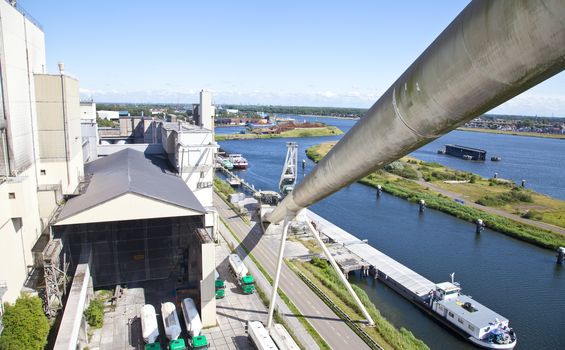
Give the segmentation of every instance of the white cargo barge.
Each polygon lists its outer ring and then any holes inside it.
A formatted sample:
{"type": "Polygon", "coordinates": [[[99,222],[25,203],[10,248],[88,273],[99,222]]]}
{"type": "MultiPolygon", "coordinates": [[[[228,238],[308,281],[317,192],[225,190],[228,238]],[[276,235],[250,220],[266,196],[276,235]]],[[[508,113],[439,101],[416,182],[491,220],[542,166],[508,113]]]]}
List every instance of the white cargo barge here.
{"type": "Polygon", "coordinates": [[[303,212],[307,220],[314,222],[317,229],[331,240],[342,245],[370,265],[375,276],[397,292],[418,306],[429,315],[467,340],[477,346],[489,349],[513,349],[516,345],[516,335],[509,325],[509,320],[468,296],[461,294],[461,289],[455,281],[436,284],[403,265],[366,243],[309,210],[304,208],[303,212]]]}

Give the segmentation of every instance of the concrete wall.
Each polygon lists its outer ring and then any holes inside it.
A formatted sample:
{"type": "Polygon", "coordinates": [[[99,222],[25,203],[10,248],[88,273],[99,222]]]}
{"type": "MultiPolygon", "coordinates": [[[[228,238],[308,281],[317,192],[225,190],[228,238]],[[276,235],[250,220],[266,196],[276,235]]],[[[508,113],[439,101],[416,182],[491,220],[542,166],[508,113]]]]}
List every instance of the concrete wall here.
{"type": "Polygon", "coordinates": [[[216,145],[213,138],[213,133],[205,129],[196,129],[192,132],[183,132],[177,136],[179,144],[176,157],[178,162],[177,167],[179,174],[200,201],[203,206],[208,207],[213,205],[212,199],[213,195],[213,190],[212,186],[214,173],[214,164],[217,151],[216,145]]]}
{"type": "Polygon", "coordinates": [[[202,255],[202,279],[200,288],[201,298],[201,319],[204,327],[208,327],[216,325],[216,310],[215,287],[215,269],[216,265],[215,256],[215,247],[213,242],[209,241],[202,243],[201,247],[202,255]]]}
{"type": "Polygon", "coordinates": [[[93,122],[86,119],[82,119],[81,124],[81,135],[83,143],[83,161],[84,163],[98,159],[98,148],[99,138],[97,125],[96,121],[93,122]],[[86,146],[83,142],[87,142],[86,146]]]}
{"type": "Polygon", "coordinates": [[[97,113],[96,112],[96,103],[94,102],[80,102],[80,115],[82,120],[85,121],[96,122],[97,113]]]}
{"type": "Polygon", "coordinates": [[[0,302],[14,302],[19,295],[28,271],[28,266],[33,265],[31,249],[43,229],[40,219],[39,203],[36,191],[38,186],[36,165],[39,153],[38,148],[37,128],[35,98],[33,73],[43,73],[45,66],[45,48],[43,31],[5,1],[0,1],[0,82],[2,119],[6,118],[6,137],[0,137],[0,175],[12,176],[5,180],[0,180],[0,281],[6,281],[8,289],[0,302]],[[6,139],[9,139],[9,149],[5,153],[6,139]],[[10,199],[11,192],[16,198],[10,199]],[[6,164],[10,163],[10,172],[6,164]]]}
{"type": "Polygon", "coordinates": [[[55,184],[62,180],[63,194],[72,194],[78,186],[79,178],[84,175],[83,162],[81,128],[81,118],[79,94],[79,85],[76,79],[60,74],[56,75],[36,74],[34,78],[37,104],[37,129],[39,144],[39,152],[41,164],[39,171],[39,185],[55,184]],[[47,175],[42,175],[44,170],[47,175]]]}
{"type": "MultiPolygon", "coordinates": [[[[33,131],[36,127],[35,114],[35,97],[33,73],[43,73],[45,66],[45,52],[44,35],[41,30],[5,1],[0,1],[0,67],[5,115],[7,122],[7,131],[9,150],[9,156],[12,174],[20,173],[27,169],[34,161],[34,154],[37,155],[37,138],[34,138],[33,131]]],[[[1,166],[0,171],[5,174],[5,167],[1,166]]]]}
{"type": "Polygon", "coordinates": [[[212,94],[208,91],[202,90],[200,93],[200,99],[199,114],[200,126],[201,126],[209,130],[214,130],[214,123],[215,109],[212,105],[212,94]]]}
{"type": "Polygon", "coordinates": [[[29,266],[34,265],[31,250],[42,230],[40,219],[38,199],[36,191],[35,168],[31,166],[17,178],[11,178],[0,184],[0,268],[0,281],[6,281],[9,289],[2,298],[2,302],[14,302],[19,295],[26,278],[29,266]],[[10,192],[16,197],[11,199],[10,192]]]}

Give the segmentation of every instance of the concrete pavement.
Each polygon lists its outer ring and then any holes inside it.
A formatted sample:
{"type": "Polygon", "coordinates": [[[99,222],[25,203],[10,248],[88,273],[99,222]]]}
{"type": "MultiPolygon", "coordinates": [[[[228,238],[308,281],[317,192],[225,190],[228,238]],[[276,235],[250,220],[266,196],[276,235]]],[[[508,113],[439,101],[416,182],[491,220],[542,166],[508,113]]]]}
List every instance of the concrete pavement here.
{"type": "MultiPolygon", "coordinates": [[[[321,300],[287,266],[283,264],[281,274],[280,287],[296,306],[302,314],[332,349],[369,349],[368,345],[355,334],[344,321],[334,314],[328,306],[321,300]]],[[[220,197],[214,194],[214,204],[220,216],[223,217],[242,243],[255,257],[262,265],[265,270],[272,276],[274,275],[279,241],[271,239],[262,239],[263,235],[260,226],[252,222],[252,227],[246,224],[226,205],[220,197]]]]}

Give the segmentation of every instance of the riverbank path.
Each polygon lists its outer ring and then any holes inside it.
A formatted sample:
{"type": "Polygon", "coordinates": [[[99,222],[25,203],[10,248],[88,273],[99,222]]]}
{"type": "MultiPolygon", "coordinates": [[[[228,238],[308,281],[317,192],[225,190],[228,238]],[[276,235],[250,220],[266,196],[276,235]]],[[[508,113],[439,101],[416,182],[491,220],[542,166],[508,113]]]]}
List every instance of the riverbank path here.
{"type": "Polygon", "coordinates": [[[523,218],[519,216],[499,209],[478,204],[470,200],[464,195],[458,193],[452,192],[434,184],[423,180],[411,180],[424,187],[427,187],[436,192],[453,199],[457,199],[463,201],[465,205],[489,213],[501,216],[518,222],[557,233],[565,236],[565,229],[557,226],[541,222],[523,218]]]}
{"type": "MultiPolygon", "coordinates": [[[[305,318],[332,349],[370,349],[368,345],[351,330],[347,324],[336,315],[287,265],[283,263],[280,280],[280,288],[294,304],[305,318]]],[[[253,254],[269,275],[274,276],[276,267],[279,240],[264,239],[260,225],[256,224],[249,225],[236,215],[218,195],[214,192],[214,205],[218,212],[245,247],[253,254]]]]}

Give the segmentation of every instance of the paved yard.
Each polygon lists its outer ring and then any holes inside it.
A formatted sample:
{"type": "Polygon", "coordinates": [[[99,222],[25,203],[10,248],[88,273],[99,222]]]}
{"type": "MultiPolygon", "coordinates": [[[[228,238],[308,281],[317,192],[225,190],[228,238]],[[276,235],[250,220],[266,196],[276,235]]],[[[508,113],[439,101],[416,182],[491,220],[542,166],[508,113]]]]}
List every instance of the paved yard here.
{"type": "MultiPolygon", "coordinates": [[[[175,281],[148,281],[135,288],[125,288],[122,295],[117,301],[114,309],[105,313],[103,329],[95,330],[91,339],[90,350],[143,350],[144,344],[141,334],[140,309],[146,303],[152,304],[156,309],[161,335],[160,339],[164,350],[167,344],[160,314],[160,303],[167,301],[174,301],[175,281]]],[[[252,349],[247,338],[245,327],[247,320],[259,320],[266,323],[267,310],[257,294],[249,295],[244,295],[230,271],[228,260],[229,251],[227,246],[224,242],[216,247],[216,257],[217,269],[221,278],[226,280],[225,298],[217,300],[217,314],[218,326],[203,330],[210,344],[210,349],[231,349],[245,350],[252,349]]],[[[179,310],[179,316],[183,328],[182,314],[179,310]]],[[[182,333],[186,340],[186,331],[182,333]]]]}

